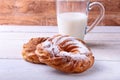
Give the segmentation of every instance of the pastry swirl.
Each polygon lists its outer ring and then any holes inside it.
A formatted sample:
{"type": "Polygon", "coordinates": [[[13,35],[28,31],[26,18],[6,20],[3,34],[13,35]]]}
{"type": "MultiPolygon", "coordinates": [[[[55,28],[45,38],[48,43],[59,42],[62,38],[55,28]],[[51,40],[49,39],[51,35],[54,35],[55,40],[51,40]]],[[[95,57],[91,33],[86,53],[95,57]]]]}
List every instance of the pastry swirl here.
{"type": "Polygon", "coordinates": [[[37,55],[35,54],[36,46],[41,43],[47,40],[49,38],[45,37],[40,37],[38,38],[33,38],[28,41],[28,42],[23,45],[23,47],[22,54],[24,59],[29,62],[36,63],[41,63],[39,60],[37,55]]]}
{"type": "Polygon", "coordinates": [[[82,72],[86,70],[92,66],[94,62],[94,57],[91,51],[82,40],[76,39],[76,38],[65,35],[56,35],[54,36],[49,38],[45,41],[40,44],[38,44],[36,48],[35,53],[39,58],[39,61],[48,65],[58,70],[69,73],[75,73],[82,72]]]}

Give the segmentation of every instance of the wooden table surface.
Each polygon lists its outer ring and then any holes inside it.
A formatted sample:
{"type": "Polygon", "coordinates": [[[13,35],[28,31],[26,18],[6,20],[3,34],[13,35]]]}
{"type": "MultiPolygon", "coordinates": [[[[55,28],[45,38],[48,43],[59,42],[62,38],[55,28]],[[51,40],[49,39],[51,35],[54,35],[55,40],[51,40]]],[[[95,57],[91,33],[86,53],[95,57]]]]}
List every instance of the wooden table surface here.
{"type": "Polygon", "coordinates": [[[58,33],[58,31],[57,27],[53,26],[40,27],[38,26],[9,26],[1,25],[0,28],[0,80],[120,80],[120,37],[120,26],[116,27],[116,26],[111,27],[107,26],[106,27],[102,26],[102,27],[97,26],[96,28],[85,36],[85,41],[90,48],[91,48],[93,53],[95,57],[95,62],[93,66],[93,67],[82,73],[76,74],[66,74],[58,71],[46,65],[37,64],[33,64],[25,61],[22,59],[21,51],[22,49],[22,45],[27,42],[30,38],[34,37],[47,36],[51,36],[58,33]]]}

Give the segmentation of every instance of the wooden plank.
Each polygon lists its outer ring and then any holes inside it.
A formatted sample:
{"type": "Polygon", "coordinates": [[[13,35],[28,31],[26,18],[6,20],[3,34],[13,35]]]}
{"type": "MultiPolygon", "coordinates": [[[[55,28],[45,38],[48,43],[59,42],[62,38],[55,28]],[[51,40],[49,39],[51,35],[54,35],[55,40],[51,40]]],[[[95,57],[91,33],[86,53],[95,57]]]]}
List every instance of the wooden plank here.
{"type": "Polygon", "coordinates": [[[120,41],[120,33],[90,33],[85,36],[85,40],[97,40],[102,41],[103,39],[103,41],[107,40],[110,41],[108,40],[115,41],[120,41]]]}
{"type": "Polygon", "coordinates": [[[1,53],[0,54],[0,58],[7,58],[9,59],[12,58],[10,59],[15,58],[17,59],[22,58],[22,53],[21,55],[23,44],[26,42],[22,40],[0,40],[0,49],[1,53]]]}
{"type": "MultiPolygon", "coordinates": [[[[56,7],[55,0],[0,0],[0,24],[11,24],[28,25],[50,25],[48,26],[53,25],[57,25],[56,16],[56,7]]],[[[96,1],[101,2],[105,7],[105,11],[106,9],[105,17],[104,17],[105,19],[98,25],[114,25],[119,26],[120,24],[120,17],[119,19],[120,13],[120,1],[118,0],[90,0],[91,2],[96,1]]],[[[97,13],[94,14],[94,12],[98,12],[99,11],[98,8],[94,8],[91,12],[90,17],[89,16],[90,21],[88,22],[90,26],[90,23],[96,18],[92,18],[95,16],[99,14],[97,13]],[[93,14],[95,15],[92,15],[93,14]]]]}
{"type": "Polygon", "coordinates": [[[58,71],[46,65],[42,65],[34,64],[29,63],[22,60],[14,60],[0,59],[0,80],[26,80],[24,79],[33,80],[62,80],[60,79],[69,80],[89,80],[87,79],[92,80],[120,80],[120,78],[119,73],[120,75],[120,69],[119,71],[118,66],[120,66],[120,62],[110,61],[95,61],[95,65],[94,63],[93,67],[86,71],[82,73],[76,74],[66,74],[58,71]]]}
{"type": "MultiPolygon", "coordinates": [[[[59,34],[57,33],[34,33],[36,32],[30,33],[24,33],[18,32],[14,33],[10,33],[2,32],[4,33],[0,33],[0,38],[1,40],[8,39],[27,39],[27,40],[33,37],[48,37],[52,36],[56,34],[59,34]]],[[[107,40],[116,41],[116,40],[120,41],[120,33],[90,33],[85,36],[85,40],[100,40],[98,41],[107,40]]]]}
{"type": "Polygon", "coordinates": [[[96,40],[88,40],[84,42],[86,42],[86,43],[91,49],[94,55],[96,60],[119,60],[120,62],[120,57],[117,56],[120,56],[120,41],[115,40],[117,41],[108,41],[110,40],[106,41],[102,41],[98,40],[100,41],[96,40]]]}
{"type": "Polygon", "coordinates": [[[50,36],[55,34],[59,31],[57,31],[57,27],[50,27],[52,28],[44,27],[45,28],[40,27],[38,28],[37,26],[33,28],[32,26],[30,27],[23,26],[23,28],[20,28],[20,26],[0,26],[0,69],[0,80],[26,80],[24,79],[33,80],[57,80],[55,79],[60,80],[62,79],[67,80],[102,80],[120,80],[120,75],[119,77],[120,72],[119,68],[120,64],[120,57],[119,59],[120,53],[120,30],[117,26],[116,28],[110,27],[104,28],[106,27],[97,27],[90,33],[86,35],[85,40],[85,41],[87,44],[91,49],[95,57],[95,63],[92,68],[82,73],[78,74],[66,74],[58,71],[48,66],[44,65],[32,64],[27,62],[22,59],[22,57],[21,53],[23,44],[28,41],[31,37],[48,36],[50,36]],[[40,32],[39,30],[40,28],[40,32]]]}
{"type": "MultiPolygon", "coordinates": [[[[120,2],[119,0],[89,0],[92,2],[97,1],[103,4],[105,7],[106,12],[110,11],[111,12],[119,12],[120,10],[120,4],[119,6],[120,2]],[[117,6],[114,6],[115,5],[117,6]]],[[[94,11],[97,11],[96,7],[95,9],[94,7],[94,11]]]]}
{"type": "Polygon", "coordinates": [[[23,39],[21,40],[27,39],[27,40],[31,38],[38,37],[49,37],[56,34],[57,33],[21,33],[17,32],[19,33],[15,32],[17,33],[0,33],[0,39],[5,40],[6,39],[10,40],[8,39],[16,39],[20,40],[23,39]]]}
{"type": "Polygon", "coordinates": [[[6,0],[0,0],[0,3],[3,3],[1,4],[0,5],[0,11],[1,9],[0,14],[0,24],[12,24],[27,25],[56,25],[56,16],[55,12],[56,14],[55,9],[55,0],[8,0],[10,1],[6,0]],[[11,3],[11,5],[9,4],[7,3],[11,3]]]}
{"type": "MultiPolygon", "coordinates": [[[[120,41],[105,41],[91,40],[93,41],[87,40],[86,42],[87,44],[91,49],[94,55],[96,60],[109,60],[120,61],[120,56],[119,58],[120,54],[120,41]]],[[[3,52],[0,54],[0,58],[3,59],[22,59],[22,53],[21,55],[23,44],[27,42],[29,40],[22,40],[18,39],[20,40],[10,39],[12,40],[8,39],[3,39],[5,40],[0,40],[0,52],[3,52]]]]}
{"type": "MultiPolygon", "coordinates": [[[[57,33],[58,31],[58,27],[56,26],[26,26],[12,25],[0,25],[0,32],[29,32],[27,33],[32,32],[36,32],[40,33],[44,32],[48,33],[46,32],[51,33],[57,33]]],[[[101,33],[105,32],[109,32],[107,33],[112,32],[119,33],[120,31],[120,26],[97,26],[90,32],[98,32],[96,33],[100,32],[98,33],[102,32],[101,33]]]]}
{"type": "MultiPolygon", "coordinates": [[[[37,32],[35,33],[54,33],[58,32],[58,27],[56,26],[26,26],[12,25],[0,25],[0,32],[24,32],[22,33],[27,32],[25,33],[29,32],[28,33],[34,32],[33,33],[37,32]]],[[[119,27],[118,26],[118,28],[119,28],[119,27]]]]}
{"type": "MultiPolygon", "coordinates": [[[[120,10],[119,12],[115,12],[111,11],[113,12],[109,11],[106,11],[105,14],[104,18],[102,20],[98,25],[101,26],[105,25],[114,26],[114,25],[119,26],[120,24],[120,16],[119,18],[120,14],[120,10]]],[[[89,25],[92,24],[97,17],[98,15],[99,17],[99,12],[97,11],[90,11],[89,14],[89,18],[88,23],[89,25]]]]}

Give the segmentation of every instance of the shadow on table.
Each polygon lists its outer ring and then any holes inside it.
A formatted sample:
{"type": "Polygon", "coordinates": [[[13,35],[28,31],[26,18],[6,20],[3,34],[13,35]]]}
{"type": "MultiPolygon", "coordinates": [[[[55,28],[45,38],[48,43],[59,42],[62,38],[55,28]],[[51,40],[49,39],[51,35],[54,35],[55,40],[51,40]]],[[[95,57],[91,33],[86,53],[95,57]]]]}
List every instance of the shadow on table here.
{"type": "Polygon", "coordinates": [[[81,73],[77,73],[69,74],[61,72],[56,70],[52,70],[52,73],[55,74],[62,76],[71,78],[71,80],[72,80],[72,78],[76,79],[77,78],[89,76],[95,75],[97,73],[101,71],[100,67],[102,67],[102,65],[96,64],[94,64],[91,68],[86,71],[81,73]]]}
{"type": "Polygon", "coordinates": [[[104,43],[100,42],[101,43],[97,42],[86,42],[87,46],[90,48],[101,48],[108,47],[108,45],[104,43]]]}

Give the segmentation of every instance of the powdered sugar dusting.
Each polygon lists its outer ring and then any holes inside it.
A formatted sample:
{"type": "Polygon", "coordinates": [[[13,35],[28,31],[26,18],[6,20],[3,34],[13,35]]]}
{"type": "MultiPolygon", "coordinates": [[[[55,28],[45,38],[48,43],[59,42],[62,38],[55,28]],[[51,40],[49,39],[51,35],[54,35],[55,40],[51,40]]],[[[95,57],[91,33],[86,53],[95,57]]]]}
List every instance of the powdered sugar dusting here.
{"type": "Polygon", "coordinates": [[[58,46],[55,45],[49,41],[46,41],[42,43],[44,49],[46,50],[53,55],[59,53],[60,51],[58,47],[58,46]]]}
{"type": "Polygon", "coordinates": [[[78,53],[76,54],[72,54],[74,53],[68,52],[62,51],[62,53],[61,51],[59,55],[63,57],[67,56],[72,58],[74,60],[81,60],[84,59],[82,60],[87,59],[87,56],[86,55],[82,55],[78,53]]]}
{"type": "Polygon", "coordinates": [[[76,40],[75,41],[74,39],[73,44],[74,42],[78,44],[75,45],[78,46],[78,51],[79,49],[80,53],[84,53],[85,54],[89,53],[89,51],[87,47],[81,42],[76,40]]]}
{"type": "Polygon", "coordinates": [[[73,37],[63,36],[58,36],[54,38],[53,37],[52,42],[47,40],[48,41],[43,42],[42,45],[43,43],[43,48],[47,50],[48,52],[54,56],[57,55],[58,56],[62,56],[63,57],[68,56],[75,60],[87,59],[86,58],[88,57],[85,55],[90,53],[88,48],[81,42],[77,40],[77,39],[73,37]],[[77,46],[77,48],[76,48],[78,51],[78,53],[75,53],[63,51],[60,52],[59,46],[58,45],[62,43],[64,41],[67,40],[69,41],[67,41],[62,45],[64,46],[68,46],[66,45],[72,44],[73,46],[77,46]]]}
{"type": "Polygon", "coordinates": [[[80,52],[81,53],[89,53],[89,51],[84,44],[73,37],[67,37],[69,36],[65,37],[64,37],[59,40],[57,44],[59,44],[63,42],[64,40],[68,40],[68,42],[67,42],[62,46],[70,45],[68,44],[73,44],[73,45],[78,47],[78,49],[80,52]]]}
{"type": "Polygon", "coordinates": [[[52,41],[53,43],[57,43],[58,40],[64,36],[59,36],[55,37],[52,41]]]}
{"type": "Polygon", "coordinates": [[[66,40],[71,41],[75,40],[71,37],[66,36],[62,37],[60,40],[59,38],[59,42],[58,40],[56,44],[59,44],[66,40]]]}

